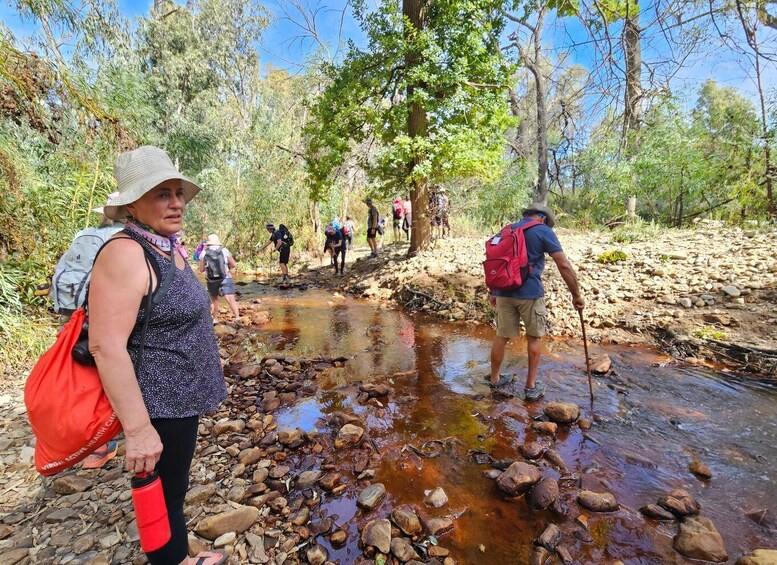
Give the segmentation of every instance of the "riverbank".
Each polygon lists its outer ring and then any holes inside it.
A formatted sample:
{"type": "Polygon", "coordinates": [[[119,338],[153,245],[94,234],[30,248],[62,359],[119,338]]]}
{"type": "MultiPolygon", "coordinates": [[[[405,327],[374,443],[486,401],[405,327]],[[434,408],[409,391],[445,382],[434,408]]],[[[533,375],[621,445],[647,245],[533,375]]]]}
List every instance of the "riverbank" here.
{"type": "MultiPolygon", "coordinates": [[[[703,224],[693,230],[666,230],[658,233],[586,232],[563,229],[556,230],[565,252],[576,269],[586,301],[587,335],[592,342],[658,345],[675,357],[702,359],[741,371],[777,376],[777,336],[772,329],[777,321],[777,230],[747,230],[703,224]]],[[[351,255],[356,259],[346,267],[346,276],[335,277],[330,268],[312,267],[305,275],[306,279],[359,296],[396,301],[411,310],[429,311],[448,320],[492,324],[493,312],[487,305],[482,270],[483,240],[479,238],[453,238],[435,241],[432,248],[406,260],[407,243],[385,245],[377,258],[370,258],[362,249],[351,255]]],[[[568,290],[551,261],[544,272],[550,336],[581,336],[580,320],[571,306],[568,290]]]]}

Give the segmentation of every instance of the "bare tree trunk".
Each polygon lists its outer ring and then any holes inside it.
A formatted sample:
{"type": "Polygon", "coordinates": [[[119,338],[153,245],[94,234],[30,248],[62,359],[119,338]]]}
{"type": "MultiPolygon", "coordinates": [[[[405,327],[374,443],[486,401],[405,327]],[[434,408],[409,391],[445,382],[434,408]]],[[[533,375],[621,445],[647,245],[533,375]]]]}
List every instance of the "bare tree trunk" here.
{"type": "Polygon", "coordinates": [[[642,117],[642,100],[643,94],[641,82],[641,69],[642,65],[641,48],[641,32],[639,19],[639,8],[636,0],[633,0],[635,5],[627,5],[630,16],[625,19],[623,33],[623,46],[625,57],[626,69],[625,73],[626,83],[625,88],[624,133],[627,137],[627,142],[633,154],[639,146],[638,133],[642,117]]]}
{"type": "Polygon", "coordinates": [[[527,65],[535,80],[537,128],[536,142],[537,146],[537,153],[538,175],[537,184],[535,188],[534,201],[547,206],[548,188],[548,126],[547,103],[547,85],[541,68],[542,60],[542,46],[541,41],[544,22],[545,10],[541,8],[532,34],[533,52],[532,60],[527,60],[527,65]]]}
{"type": "MultiPolygon", "coordinates": [[[[415,168],[423,159],[421,155],[415,154],[408,166],[413,185],[411,191],[412,215],[411,240],[407,256],[414,256],[418,251],[427,247],[431,238],[431,228],[429,220],[427,187],[429,179],[423,178],[418,178],[413,174],[415,168]]],[[[427,136],[427,122],[426,109],[418,102],[413,100],[414,91],[421,84],[411,85],[407,86],[407,98],[411,101],[407,125],[409,138],[422,137],[427,136]]],[[[403,0],[403,14],[408,20],[410,25],[405,31],[405,38],[412,42],[419,31],[424,28],[425,12],[425,0],[403,0]]],[[[420,55],[417,51],[411,50],[405,54],[405,62],[408,72],[420,63],[419,59],[420,55]]]]}
{"type": "Polygon", "coordinates": [[[747,43],[753,52],[756,81],[759,97],[761,135],[764,145],[764,184],[766,189],[767,209],[770,216],[777,217],[777,206],[774,195],[774,180],[775,172],[771,164],[771,149],[770,145],[771,137],[769,129],[768,117],[762,82],[762,74],[761,59],[763,55],[759,46],[757,25],[760,20],[758,16],[750,22],[746,16],[747,8],[740,0],[736,0],[737,13],[747,40],[747,43]]]}
{"type": "Polygon", "coordinates": [[[756,78],[759,97],[761,134],[764,144],[764,169],[765,173],[764,182],[766,190],[767,200],[767,209],[769,214],[773,217],[777,217],[777,203],[775,203],[774,190],[773,184],[775,172],[772,167],[771,163],[770,144],[770,134],[768,122],[768,116],[762,82],[761,55],[758,45],[755,30],[752,35],[754,45],[756,78]]]}

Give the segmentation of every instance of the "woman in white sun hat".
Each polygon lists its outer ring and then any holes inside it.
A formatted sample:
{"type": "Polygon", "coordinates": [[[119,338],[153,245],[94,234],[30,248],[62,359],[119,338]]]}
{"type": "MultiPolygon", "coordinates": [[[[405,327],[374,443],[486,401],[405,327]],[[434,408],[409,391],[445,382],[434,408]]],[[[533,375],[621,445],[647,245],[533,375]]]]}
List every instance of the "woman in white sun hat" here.
{"type": "Polygon", "coordinates": [[[125,468],[134,473],[156,471],[161,478],[172,536],[169,542],[160,549],[146,554],[151,565],[214,565],[227,559],[223,551],[206,552],[188,559],[188,542],[183,507],[196,440],[200,415],[216,410],[227,395],[210,315],[210,301],[207,293],[186,261],[186,253],[175,235],[181,231],[185,206],[201,189],[181,174],[164,151],[155,147],[145,146],[119,155],[113,168],[119,191],[111,194],[104,208],[105,215],[116,220],[126,220],[126,227],[105,245],[94,264],[89,291],[89,348],[93,355],[105,390],[124,430],[126,441],[125,468]],[[169,285],[152,305],[144,340],[145,297],[152,288],[155,294],[163,282],[169,285]],[[172,279],[167,278],[172,268],[172,279]]]}

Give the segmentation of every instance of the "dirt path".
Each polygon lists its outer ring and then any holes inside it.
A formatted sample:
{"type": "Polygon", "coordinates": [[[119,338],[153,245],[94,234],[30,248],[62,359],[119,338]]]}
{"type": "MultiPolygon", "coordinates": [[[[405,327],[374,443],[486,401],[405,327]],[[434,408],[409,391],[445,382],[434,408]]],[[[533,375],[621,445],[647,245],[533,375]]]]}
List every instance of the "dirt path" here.
{"type": "MultiPolygon", "coordinates": [[[[692,230],[669,230],[643,241],[617,241],[624,238],[610,233],[557,230],[561,243],[577,271],[587,302],[585,313],[589,329],[587,333],[594,342],[657,344],[677,357],[703,359],[741,371],[777,376],[777,334],[772,330],[777,320],[777,230],[750,231],[705,226],[692,230]],[[627,257],[614,263],[603,262],[612,251],[622,251],[627,257]]],[[[483,240],[476,238],[455,238],[435,241],[432,249],[406,260],[407,244],[387,244],[377,259],[368,257],[363,248],[350,255],[345,276],[335,277],[329,268],[318,268],[319,261],[312,262],[305,280],[368,297],[393,300],[412,310],[428,311],[449,319],[492,324],[492,312],[486,303],[482,272],[483,240]]],[[[581,336],[579,320],[570,304],[568,291],[551,261],[544,272],[551,335],[581,336]]]]}

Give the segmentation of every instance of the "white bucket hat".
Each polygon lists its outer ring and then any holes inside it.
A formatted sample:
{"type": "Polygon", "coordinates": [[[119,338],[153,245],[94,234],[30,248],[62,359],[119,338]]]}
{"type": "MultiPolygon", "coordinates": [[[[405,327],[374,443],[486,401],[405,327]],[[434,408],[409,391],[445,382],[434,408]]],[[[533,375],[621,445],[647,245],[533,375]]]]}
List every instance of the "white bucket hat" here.
{"type": "Polygon", "coordinates": [[[220,239],[219,239],[218,235],[214,234],[210,234],[207,239],[206,245],[209,247],[220,247],[221,245],[220,239]]]}
{"type": "Polygon", "coordinates": [[[116,159],[114,166],[114,175],[119,190],[109,195],[104,210],[104,214],[111,219],[122,220],[131,215],[125,205],[131,204],[136,201],[149,191],[167,180],[178,179],[182,181],[184,202],[188,202],[202,189],[179,172],[165,151],[153,146],[142,146],[134,150],[120,154],[116,159]]]}

